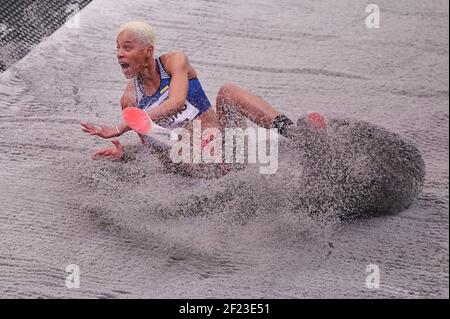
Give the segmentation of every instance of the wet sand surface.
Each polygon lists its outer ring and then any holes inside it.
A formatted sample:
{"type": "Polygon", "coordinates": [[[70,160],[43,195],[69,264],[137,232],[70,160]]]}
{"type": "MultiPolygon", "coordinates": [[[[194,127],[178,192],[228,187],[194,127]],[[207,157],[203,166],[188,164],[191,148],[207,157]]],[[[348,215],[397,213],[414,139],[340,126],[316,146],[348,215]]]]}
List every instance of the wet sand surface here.
{"type": "MultiPolygon", "coordinates": [[[[0,126],[3,133],[0,143],[0,234],[0,298],[206,298],[210,297],[229,298],[448,298],[448,8],[447,1],[380,1],[381,28],[368,30],[364,24],[366,3],[362,1],[228,1],[128,1],[94,0],[80,12],[80,29],[62,27],[34,48],[27,56],[0,75],[0,126]],[[175,50],[185,50],[196,69],[208,97],[213,102],[221,85],[231,82],[254,92],[294,119],[311,110],[321,111],[330,117],[359,119],[384,127],[418,147],[425,161],[426,173],[423,190],[411,207],[399,213],[341,222],[332,211],[321,216],[311,216],[299,202],[303,167],[289,151],[289,144],[282,143],[278,173],[272,176],[258,174],[256,167],[216,180],[203,180],[166,173],[154,156],[140,146],[138,138],[130,133],[120,138],[125,146],[126,158],[120,162],[92,161],[89,156],[96,150],[109,145],[108,141],[84,135],[79,124],[80,120],[101,124],[118,123],[121,119],[119,100],[126,84],[115,56],[116,29],[129,20],[145,20],[153,26],[157,35],[157,54],[175,50]],[[80,289],[67,289],[65,267],[76,263],[81,269],[80,289]],[[366,266],[374,263],[380,267],[380,289],[366,288],[366,266]]],[[[314,184],[316,192],[329,192],[319,181],[314,184]]]]}

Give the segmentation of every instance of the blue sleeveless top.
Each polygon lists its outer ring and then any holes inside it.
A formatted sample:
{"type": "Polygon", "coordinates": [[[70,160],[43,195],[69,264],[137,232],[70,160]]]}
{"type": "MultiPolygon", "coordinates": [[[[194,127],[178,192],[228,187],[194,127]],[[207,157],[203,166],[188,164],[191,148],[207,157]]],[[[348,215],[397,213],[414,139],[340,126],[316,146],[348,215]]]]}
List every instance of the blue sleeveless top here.
{"type": "MultiPolygon", "coordinates": [[[[206,111],[211,105],[197,77],[189,80],[189,84],[187,96],[185,104],[179,112],[167,118],[158,121],[157,124],[163,127],[169,128],[180,127],[191,121],[206,111]]],[[[159,57],[156,60],[158,67],[160,78],[160,87],[153,95],[149,96],[145,95],[145,91],[142,82],[137,75],[134,79],[137,105],[139,109],[147,110],[151,109],[159,105],[167,99],[169,94],[171,78],[164,69],[159,57]]]]}

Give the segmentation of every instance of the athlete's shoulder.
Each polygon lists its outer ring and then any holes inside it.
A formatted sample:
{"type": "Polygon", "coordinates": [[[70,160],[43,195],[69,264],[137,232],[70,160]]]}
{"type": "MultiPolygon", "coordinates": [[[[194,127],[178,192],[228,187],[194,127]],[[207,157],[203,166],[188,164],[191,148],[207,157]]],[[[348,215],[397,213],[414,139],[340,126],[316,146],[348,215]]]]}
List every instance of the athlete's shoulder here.
{"type": "Polygon", "coordinates": [[[171,74],[178,72],[188,72],[189,78],[196,77],[196,73],[194,69],[190,64],[188,56],[182,51],[173,51],[164,54],[160,56],[160,60],[163,66],[170,76],[171,74]]]}
{"type": "Polygon", "coordinates": [[[128,82],[124,92],[121,98],[120,102],[122,109],[123,109],[129,106],[136,106],[135,89],[134,79],[130,79],[128,82]]]}
{"type": "Polygon", "coordinates": [[[175,61],[181,61],[188,60],[188,57],[186,53],[182,51],[172,51],[161,55],[159,59],[163,62],[167,62],[172,63],[175,61]]]}
{"type": "Polygon", "coordinates": [[[166,53],[160,56],[160,60],[164,67],[170,71],[173,71],[182,68],[186,68],[186,70],[189,66],[189,60],[187,56],[184,52],[180,51],[174,51],[166,53]]]}

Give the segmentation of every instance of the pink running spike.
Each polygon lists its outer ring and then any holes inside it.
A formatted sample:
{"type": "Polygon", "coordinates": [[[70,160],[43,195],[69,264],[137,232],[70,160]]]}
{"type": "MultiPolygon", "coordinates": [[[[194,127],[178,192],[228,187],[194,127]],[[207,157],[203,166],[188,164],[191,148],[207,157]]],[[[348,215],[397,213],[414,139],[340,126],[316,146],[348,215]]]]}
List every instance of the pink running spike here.
{"type": "Polygon", "coordinates": [[[145,111],[135,107],[128,107],[123,110],[122,115],[124,120],[129,127],[135,131],[140,134],[147,135],[152,127],[152,122],[149,116],[145,111]]]}
{"type": "Polygon", "coordinates": [[[308,123],[316,129],[321,130],[325,130],[327,126],[327,124],[326,120],[324,116],[317,112],[309,112],[307,117],[308,123]]]}

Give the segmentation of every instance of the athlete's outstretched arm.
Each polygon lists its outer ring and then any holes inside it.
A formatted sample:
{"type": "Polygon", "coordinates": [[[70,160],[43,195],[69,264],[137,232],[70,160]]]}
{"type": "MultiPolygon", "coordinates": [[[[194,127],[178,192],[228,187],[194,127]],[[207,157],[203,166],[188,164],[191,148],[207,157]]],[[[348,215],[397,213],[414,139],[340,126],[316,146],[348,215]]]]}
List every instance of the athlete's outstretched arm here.
{"type": "Polygon", "coordinates": [[[187,56],[181,52],[176,52],[168,58],[165,64],[165,68],[171,76],[169,95],[165,101],[158,106],[148,111],[148,113],[151,119],[156,122],[160,120],[175,114],[182,109],[185,103],[187,96],[189,84],[188,74],[189,66],[189,62],[187,56]]]}
{"type": "MultiPolygon", "coordinates": [[[[120,101],[122,112],[125,108],[130,107],[137,107],[135,93],[134,83],[133,81],[129,81],[129,82],[122,97],[120,101]]],[[[121,122],[123,123],[117,125],[119,133],[121,135],[126,132],[131,130],[131,129],[125,122],[121,122]]],[[[139,137],[141,140],[142,144],[146,144],[146,142],[144,138],[136,132],[136,133],[139,137]]]]}
{"type": "MultiPolygon", "coordinates": [[[[130,130],[131,130],[125,123],[121,123],[110,127],[108,126],[100,126],[99,128],[89,123],[85,122],[81,122],[82,127],[82,131],[83,131],[91,135],[96,135],[103,138],[108,139],[108,138],[117,137],[130,130]]],[[[122,97],[121,98],[120,102],[122,110],[129,106],[136,106],[134,95],[134,89],[132,81],[129,81],[122,97]]]]}

